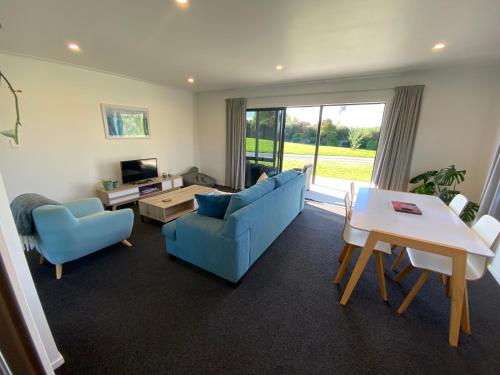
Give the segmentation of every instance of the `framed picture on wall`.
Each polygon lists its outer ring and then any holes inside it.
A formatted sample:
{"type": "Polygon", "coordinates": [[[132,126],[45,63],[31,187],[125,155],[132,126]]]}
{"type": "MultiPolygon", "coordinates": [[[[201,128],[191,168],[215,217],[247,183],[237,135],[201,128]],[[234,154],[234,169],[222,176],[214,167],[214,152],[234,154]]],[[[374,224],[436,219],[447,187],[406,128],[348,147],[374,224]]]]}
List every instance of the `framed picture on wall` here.
{"type": "Polygon", "coordinates": [[[122,139],[145,138],[150,138],[151,134],[149,120],[149,113],[148,109],[144,108],[131,107],[106,104],[101,104],[106,139],[122,139]]]}

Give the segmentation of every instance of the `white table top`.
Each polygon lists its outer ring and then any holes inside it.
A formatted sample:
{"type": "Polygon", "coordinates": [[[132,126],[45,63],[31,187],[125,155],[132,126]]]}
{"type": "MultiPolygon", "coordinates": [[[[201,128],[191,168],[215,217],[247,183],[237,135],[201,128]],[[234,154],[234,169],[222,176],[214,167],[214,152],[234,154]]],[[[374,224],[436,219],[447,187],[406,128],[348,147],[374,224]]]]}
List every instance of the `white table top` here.
{"type": "Polygon", "coordinates": [[[465,249],[468,253],[481,255],[487,257],[491,257],[495,255],[474,232],[445,204],[437,196],[432,196],[370,188],[359,188],[350,223],[352,227],[366,231],[377,230],[388,232],[397,235],[433,242],[465,249]],[[417,215],[397,212],[393,209],[391,201],[402,201],[416,204],[422,212],[422,215],[417,215]]]}

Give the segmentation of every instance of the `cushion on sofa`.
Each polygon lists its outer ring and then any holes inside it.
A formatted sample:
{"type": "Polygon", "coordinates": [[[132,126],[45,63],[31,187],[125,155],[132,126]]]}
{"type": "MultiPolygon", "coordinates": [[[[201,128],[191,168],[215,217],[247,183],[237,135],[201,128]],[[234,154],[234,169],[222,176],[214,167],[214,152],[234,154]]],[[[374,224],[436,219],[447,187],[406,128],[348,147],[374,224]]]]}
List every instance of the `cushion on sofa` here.
{"type": "Polygon", "coordinates": [[[293,170],[288,170],[276,175],[271,179],[275,180],[276,189],[277,188],[285,184],[289,181],[296,177],[299,173],[297,171],[293,170]]]}
{"type": "Polygon", "coordinates": [[[232,195],[224,217],[225,220],[230,215],[245,206],[255,201],[266,194],[274,190],[275,182],[271,177],[266,180],[247,189],[232,195]]]}
{"type": "Polygon", "coordinates": [[[258,184],[268,179],[268,175],[264,172],[263,172],[257,181],[256,184],[258,184]]]}
{"type": "Polygon", "coordinates": [[[200,194],[194,194],[199,206],[198,209],[198,214],[205,216],[221,219],[224,217],[232,195],[226,194],[206,194],[208,195],[200,194]]]}

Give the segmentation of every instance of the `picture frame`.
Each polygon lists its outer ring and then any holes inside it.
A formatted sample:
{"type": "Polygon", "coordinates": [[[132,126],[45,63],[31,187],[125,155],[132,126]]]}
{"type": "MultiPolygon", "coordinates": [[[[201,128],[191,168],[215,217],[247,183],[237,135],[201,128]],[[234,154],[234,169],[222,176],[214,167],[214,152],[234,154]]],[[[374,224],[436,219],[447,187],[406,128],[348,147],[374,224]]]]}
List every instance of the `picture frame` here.
{"type": "Polygon", "coordinates": [[[102,103],[101,108],[106,139],[147,139],[151,137],[151,133],[149,117],[149,110],[145,108],[116,105],[102,103]]]}

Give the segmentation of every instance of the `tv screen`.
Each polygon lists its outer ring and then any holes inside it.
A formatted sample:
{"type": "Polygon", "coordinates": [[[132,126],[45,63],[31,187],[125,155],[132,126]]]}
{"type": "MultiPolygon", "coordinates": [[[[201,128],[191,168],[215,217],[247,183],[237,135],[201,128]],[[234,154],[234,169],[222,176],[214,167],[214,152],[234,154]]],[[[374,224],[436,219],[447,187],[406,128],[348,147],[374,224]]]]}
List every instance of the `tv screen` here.
{"type": "Polygon", "coordinates": [[[156,158],[151,158],[149,159],[142,159],[138,160],[122,161],[121,164],[122,179],[123,183],[128,183],[158,177],[157,160],[156,158]]]}

